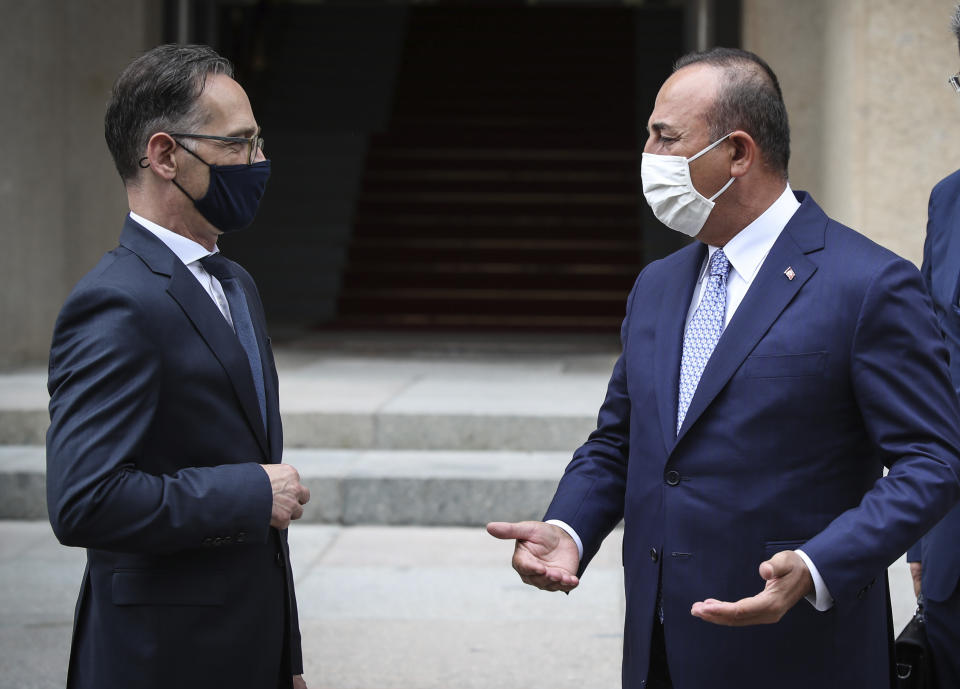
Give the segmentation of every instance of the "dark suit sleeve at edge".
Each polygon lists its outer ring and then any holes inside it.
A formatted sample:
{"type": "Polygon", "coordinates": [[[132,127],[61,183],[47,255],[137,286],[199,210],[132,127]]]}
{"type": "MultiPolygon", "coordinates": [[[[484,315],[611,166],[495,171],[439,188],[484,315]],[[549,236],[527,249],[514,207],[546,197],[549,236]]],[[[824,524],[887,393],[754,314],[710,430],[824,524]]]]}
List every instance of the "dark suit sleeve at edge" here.
{"type": "Polygon", "coordinates": [[[134,296],[116,288],[95,287],[76,291],[67,301],[56,324],[51,351],[49,381],[51,425],[47,434],[47,494],[50,521],[59,540],[66,545],[132,552],[163,552],[200,547],[205,537],[245,532],[248,542],[266,542],[273,496],[266,473],[254,462],[209,467],[185,468],[172,475],[152,475],[137,469],[137,459],[153,416],[161,372],[147,313],[134,296]]]}
{"type": "MultiPolygon", "coordinates": [[[[922,277],[928,292],[932,294],[932,243],[931,232],[933,229],[933,219],[935,215],[934,207],[935,203],[936,190],[931,192],[928,204],[928,210],[926,234],[923,250],[923,256],[921,270],[922,277]]],[[[907,562],[917,562],[921,561],[921,542],[919,541],[911,546],[907,553],[907,562]]]]}
{"type": "Polygon", "coordinates": [[[819,570],[838,607],[844,606],[945,514],[960,496],[960,404],[951,384],[947,367],[947,352],[920,275],[912,265],[899,259],[890,262],[875,276],[863,300],[852,352],[851,379],[867,432],[890,470],[887,476],[877,480],[858,505],[840,515],[826,529],[802,546],[819,570]]]}

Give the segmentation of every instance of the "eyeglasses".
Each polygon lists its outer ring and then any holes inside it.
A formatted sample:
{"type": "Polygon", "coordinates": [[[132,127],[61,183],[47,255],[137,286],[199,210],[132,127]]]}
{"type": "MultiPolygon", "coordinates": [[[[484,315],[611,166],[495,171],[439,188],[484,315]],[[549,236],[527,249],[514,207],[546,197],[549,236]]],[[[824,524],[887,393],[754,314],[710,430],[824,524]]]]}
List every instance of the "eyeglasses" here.
{"type": "Polygon", "coordinates": [[[948,82],[955,91],[960,95],[960,73],[958,73],[948,78],[948,82]]]}
{"type": "Polygon", "coordinates": [[[234,137],[199,134],[177,133],[170,132],[169,135],[174,138],[178,137],[209,140],[219,141],[228,143],[245,144],[249,146],[247,163],[252,164],[258,152],[263,150],[264,146],[264,140],[261,135],[261,131],[259,128],[256,133],[251,137],[234,137]]]}

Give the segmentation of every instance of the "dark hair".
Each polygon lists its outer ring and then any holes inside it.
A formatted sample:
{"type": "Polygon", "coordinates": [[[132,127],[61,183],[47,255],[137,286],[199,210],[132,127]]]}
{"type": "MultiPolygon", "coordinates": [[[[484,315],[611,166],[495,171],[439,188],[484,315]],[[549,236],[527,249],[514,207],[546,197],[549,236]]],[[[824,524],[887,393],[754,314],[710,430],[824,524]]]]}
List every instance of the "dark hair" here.
{"type": "Polygon", "coordinates": [[[233,77],[232,64],[208,46],[196,45],[161,45],[149,51],[129,64],[116,79],[106,111],[104,124],[106,141],[118,171],[125,184],[135,179],[139,169],[138,162],[143,156],[150,137],[161,131],[192,131],[202,124],[206,115],[196,107],[209,74],[220,74],[233,77]]]}
{"type": "Polygon", "coordinates": [[[953,15],[951,19],[951,29],[954,35],[960,43],[960,4],[955,9],[953,15]]]}
{"type": "Polygon", "coordinates": [[[724,77],[713,107],[706,115],[711,140],[715,140],[734,130],[743,130],[753,137],[768,167],[786,179],[790,153],[790,141],[788,117],[777,77],[767,63],[755,54],[744,50],[718,47],[706,51],[688,54],[680,58],[674,65],[674,72],[689,65],[703,63],[722,69],[724,77]]]}

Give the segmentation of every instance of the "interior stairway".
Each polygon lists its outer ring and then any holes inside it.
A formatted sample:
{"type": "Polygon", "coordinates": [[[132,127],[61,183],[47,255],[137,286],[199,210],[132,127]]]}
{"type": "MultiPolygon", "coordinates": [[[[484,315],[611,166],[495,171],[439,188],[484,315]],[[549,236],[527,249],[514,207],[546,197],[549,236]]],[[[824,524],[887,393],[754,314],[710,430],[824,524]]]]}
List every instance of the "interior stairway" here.
{"type": "Polygon", "coordinates": [[[411,7],[391,126],[370,143],[334,327],[520,329],[615,333],[623,315],[625,298],[641,265],[635,71],[635,16],[629,8],[519,7],[411,7]]]}

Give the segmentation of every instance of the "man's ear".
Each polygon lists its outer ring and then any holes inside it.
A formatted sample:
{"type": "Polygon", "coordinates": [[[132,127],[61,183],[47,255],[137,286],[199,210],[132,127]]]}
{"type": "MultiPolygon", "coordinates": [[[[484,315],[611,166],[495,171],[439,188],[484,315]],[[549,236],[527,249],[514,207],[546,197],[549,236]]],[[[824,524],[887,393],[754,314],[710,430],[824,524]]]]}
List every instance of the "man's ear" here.
{"type": "Polygon", "coordinates": [[[142,168],[150,168],[156,174],[165,179],[172,179],[176,176],[177,168],[177,163],[174,153],[178,144],[168,133],[158,132],[149,139],[146,149],[146,156],[139,161],[142,168]]]}
{"type": "Polygon", "coordinates": [[[736,130],[729,136],[728,141],[732,144],[733,150],[730,163],[732,177],[740,177],[746,174],[754,164],[758,162],[759,151],[756,143],[750,135],[744,131],[740,130],[736,130]]]}

